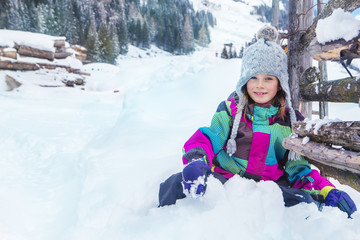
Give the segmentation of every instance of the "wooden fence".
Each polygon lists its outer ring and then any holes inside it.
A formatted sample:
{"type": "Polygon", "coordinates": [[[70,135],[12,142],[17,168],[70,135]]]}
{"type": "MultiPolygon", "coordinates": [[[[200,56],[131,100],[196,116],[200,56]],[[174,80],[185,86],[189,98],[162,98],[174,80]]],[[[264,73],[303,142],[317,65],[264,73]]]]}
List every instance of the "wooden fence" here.
{"type": "MultiPolygon", "coordinates": [[[[308,20],[306,15],[299,23],[299,16],[312,7],[313,1],[306,0],[302,1],[290,0],[289,5],[289,32],[292,33],[288,39],[289,55],[289,65],[290,85],[294,109],[300,109],[305,116],[311,116],[311,102],[317,101],[322,102],[346,102],[359,103],[360,97],[360,80],[355,77],[351,77],[325,82],[321,81],[321,75],[319,71],[311,65],[311,58],[321,61],[341,61],[344,53],[356,58],[360,53],[358,40],[360,36],[348,41],[342,39],[321,45],[317,40],[315,31],[318,20],[330,16],[335,9],[340,8],[350,12],[360,7],[360,1],[344,0],[330,0],[316,18],[308,20]],[[307,29],[305,33],[299,29],[307,29]]],[[[296,136],[286,138],[283,143],[284,147],[305,156],[310,162],[320,169],[322,175],[326,177],[333,177],[343,184],[347,184],[360,192],[360,121],[346,121],[342,122],[328,122],[316,127],[316,124],[295,122],[293,125],[296,136]]]]}

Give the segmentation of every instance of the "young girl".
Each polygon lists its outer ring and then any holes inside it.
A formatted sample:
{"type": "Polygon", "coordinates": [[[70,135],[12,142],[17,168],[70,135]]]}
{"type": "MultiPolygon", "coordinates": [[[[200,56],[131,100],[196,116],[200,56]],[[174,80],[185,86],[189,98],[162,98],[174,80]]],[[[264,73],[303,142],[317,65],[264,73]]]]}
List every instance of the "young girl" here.
{"type": "Polygon", "coordinates": [[[159,200],[159,206],[174,204],[177,200],[187,196],[196,198],[203,195],[206,189],[206,181],[209,174],[211,174],[223,183],[236,174],[256,181],[276,181],[283,193],[285,206],[292,206],[301,202],[323,204],[330,206],[336,206],[350,215],[356,210],[355,204],[345,192],[338,190],[325,178],[321,177],[318,171],[312,169],[304,157],[285,149],[282,145],[283,139],[292,134],[291,123],[298,120],[303,120],[302,115],[292,109],[288,82],[287,57],[282,48],[276,43],[277,35],[276,29],[271,27],[263,27],[257,34],[258,41],[246,49],[243,56],[240,79],[235,90],[226,101],[221,102],[212,120],[210,127],[203,127],[196,131],[184,145],[183,162],[185,166],[182,172],[173,175],[160,185],[159,200]]]}

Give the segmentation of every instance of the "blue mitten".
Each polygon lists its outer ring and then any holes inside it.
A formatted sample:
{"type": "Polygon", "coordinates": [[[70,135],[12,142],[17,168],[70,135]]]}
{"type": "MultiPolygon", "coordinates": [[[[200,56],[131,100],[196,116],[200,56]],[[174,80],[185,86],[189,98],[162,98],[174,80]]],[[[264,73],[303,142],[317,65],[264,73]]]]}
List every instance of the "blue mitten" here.
{"type": "Polygon", "coordinates": [[[184,168],[182,174],[182,178],[183,191],[186,196],[190,196],[194,198],[197,198],[201,196],[205,193],[207,176],[208,176],[211,171],[210,167],[201,159],[196,159],[187,164],[184,168]]]}
{"type": "Polygon", "coordinates": [[[355,203],[353,201],[347,193],[334,188],[332,188],[327,194],[325,198],[325,205],[328,206],[338,207],[341,211],[343,211],[347,213],[349,218],[350,218],[351,214],[357,210],[355,203]]]}

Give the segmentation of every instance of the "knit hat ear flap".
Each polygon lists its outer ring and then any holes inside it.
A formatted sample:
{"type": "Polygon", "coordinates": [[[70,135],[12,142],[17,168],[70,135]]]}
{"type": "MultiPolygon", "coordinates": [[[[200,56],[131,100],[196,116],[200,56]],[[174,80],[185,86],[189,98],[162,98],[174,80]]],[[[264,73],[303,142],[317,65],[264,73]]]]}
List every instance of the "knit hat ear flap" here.
{"type": "MultiPolygon", "coordinates": [[[[231,130],[231,134],[229,139],[227,143],[227,152],[231,157],[236,151],[237,147],[235,139],[237,134],[237,131],[240,125],[241,116],[242,114],[242,110],[238,110],[235,116],[235,117],[232,129],[231,130]]],[[[239,105],[240,105],[239,103],[238,108],[239,109],[239,105]]]]}

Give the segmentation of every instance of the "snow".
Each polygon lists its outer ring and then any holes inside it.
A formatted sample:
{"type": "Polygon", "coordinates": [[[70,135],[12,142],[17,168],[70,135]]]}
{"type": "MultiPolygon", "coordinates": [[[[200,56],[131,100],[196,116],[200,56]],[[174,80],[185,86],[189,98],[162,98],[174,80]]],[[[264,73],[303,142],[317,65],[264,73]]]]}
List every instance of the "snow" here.
{"type": "MultiPolygon", "coordinates": [[[[208,126],[219,102],[225,99],[234,89],[240,73],[241,59],[224,60],[215,56],[215,51],[221,51],[224,42],[231,41],[239,45],[251,39],[258,28],[263,25],[249,15],[247,5],[229,0],[221,0],[221,9],[214,12],[219,26],[212,30],[212,44],[188,56],[170,56],[152,47],[156,53],[148,55],[142,50],[130,48],[129,58],[119,58],[117,66],[101,63],[85,65],[83,69],[91,73],[83,87],[67,88],[42,88],[37,85],[41,81],[53,81],[57,74],[42,70],[35,73],[15,72],[21,77],[23,85],[10,93],[5,86],[0,88],[1,157],[0,162],[0,239],[21,240],[31,240],[168,239],[337,239],[354,240],[359,238],[360,213],[355,212],[352,220],[336,208],[325,207],[320,213],[315,205],[302,204],[289,208],[284,208],[280,189],[272,182],[256,182],[236,176],[223,185],[213,177],[209,177],[207,190],[203,198],[179,200],[176,205],[157,209],[159,184],[172,174],[182,170],[181,149],[185,141],[201,126],[208,126]],[[143,58],[135,58],[140,54],[143,58]]],[[[336,106],[330,105],[329,118],[359,119],[360,113],[357,104],[344,104],[336,106]]],[[[350,195],[359,208],[360,204],[360,193],[330,178],[333,184],[350,195]]],[[[330,80],[347,74],[340,65],[328,65],[330,80]]],[[[0,83],[4,85],[4,74],[10,71],[0,71],[0,83]]]]}
{"type": "Polygon", "coordinates": [[[304,137],[302,140],[302,144],[304,145],[310,141],[310,138],[308,137],[304,137]]]}
{"type": "Polygon", "coordinates": [[[24,45],[37,49],[46,51],[55,52],[54,45],[54,41],[57,40],[65,40],[65,38],[63,37],[56,37],[38,33],[27,32],[23,31],[14,31],[2,29],[0,31],[0,46],[3,47],[8,47],[12,48],[16,45],[24,45]],[[13,40],[16,39],[16,41],[13,40]]]}
{"type": "Polygon", "coordinates": [[[310,128],[314,128],[314,134],[317,135],[320,128],[324,125],[329,124],[333,122],[338,122],[342,120],[338,119],[331,119],[327,116],[323,118],[325,119],[316,119],[312,120],[306,119],[304,121],[306,124],[305,130],[309,131],[312,129],[310,128]]]}
{"type": "Polygon", "coordinates": [[[332,15],[324,19],[319,19],[316,29],[316,33],[317,39],[320,44],[324,44],[328,42],[336,40],[341,39],[348,41],[359,35],[360,25],[360,20],[353,16],[350,12],[346,12],[342,9],[337,9],[333,11],[332,15]],[[336,29],[336,31],[333,30],[336,29]]]}

